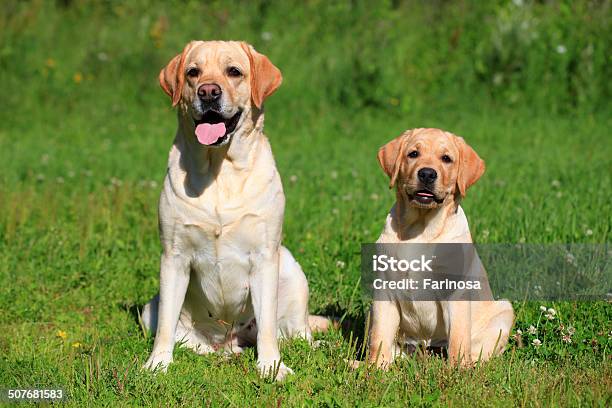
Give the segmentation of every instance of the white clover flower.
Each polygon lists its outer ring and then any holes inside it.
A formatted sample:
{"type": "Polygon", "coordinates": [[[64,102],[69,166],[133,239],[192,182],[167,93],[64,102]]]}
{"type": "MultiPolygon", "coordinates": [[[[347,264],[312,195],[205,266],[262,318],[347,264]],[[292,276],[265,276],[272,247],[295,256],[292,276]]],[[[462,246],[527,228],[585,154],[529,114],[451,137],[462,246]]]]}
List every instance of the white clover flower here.
{"type": "Polygon", "coordinates": [[[540,311],[544,312],[548,311],[547,310],[546,306],[542,306],[544,305],[540,306],[540,311]]]}
{"type": "Polygon", "coordinates": [[[338,172],[335,170],[334,170],[330,173],[330,177],[333,179],[337,179],[338,177],[338,172]]]}
{"type": "Polygon", "coordinates": [[[532,341],[532,345],[537,348],[541,346],[542,344],[542,342],[538,339],[537,338],[532,341]]]}
{"type": "Polygon", "coordinates": [[[149,183],[149,187],[153,189],[157,188],[158,184],[157,181],[153,180],[150,180],[149,183]]]}
{"type": "Polygon", "coordinates": [[[513,0],[514,5],[518,7],[522,7],[524,3],[523,0],[513,0]]]}
{"type": "Polygon", "coordinates": [[[560,54],[563,54],[567,52],[567,48],[562,44],[560,44],[556,47],[556,51],[560,54]]]}
{"type": "Polygon", "coordinates": [[[290,182],[294,183],[297,182],[298,178],[297,175],[291,175],[289,179],[290,181],[290,182]]]}
{"type": "Polygon", "coordinates": [[[572,336],[574,334],[575,334],[576,329],[572,326],[569,326],[567,330],[569,335],[572,336]]]}
{"type": "Polygon", "coordinates": [[[265,31],[261,33],[261,36],[262,40],[266,41],[270,41],[272,38],[272,33],[265,31]]]}
{"type": "Polygon", "coordinates": [[[529,334],[534,335],[537,333],[537,329],[532,325],[531,324],[527,330],[529,334]]]}
{"type": "Polygon", "coordinates": [[[521,333],[523,333],[521,329],[517,329],[516,332],[516,334],[521,335],[523,334],[521,333]]]}
{"type": "Polygon", "coordinates": [[[482,237],[486,239],[489,235],[490,233],[488,229],[486,229],[482,231],[482,237]]]}
{"type": "Polygon", "coordinates": [[[62,177],[58,177],[57,176],[56,181],[59,184],[63,184],[64,182],[64,178],[62,177]]]}
{"type": "Polygon", "coordinates": [[[572,342],[571,337],[570,335],[565,335],[565,333],[562,337],[562,341],[565,343],[569,343],[568,344],[572,342]]]}
{"type": "Polygon", "coordinates": [[[75,176],[75,172],[72,170],[70,170],[67,174],[68,177],[70,178],[74,178],[75,176]]]}
{"type": "Polygon", "coordinates": [[[41,181],[45,180],[45,175],[40,173],[36,175],[36,180],[40,182],[41,181]]]}
{"type": "Polygon", "coordinates": [[[345,262],[344,262],[340,260],[339,259],[336,263],[336,267],[340,269],[344,269],[345,267],[345,262]]]}
{"type": "Polygon", "coordinates": [[[374,193],[373,192],[370,196],[371,199],[375,201],[379,199],[379,198],[378,194],[374,193]]]}
{"type": "Polygon", "coordinates": [[[333,208],[332,211],[332,212],[334,215],[338,215],[339,214],[339,210],[337,208],[333,208]]]}
{"type": "Polygon", "coordinates": [[[589,236],[593,235],[593,231],[591,229],[587,229],[585,233],[588,237],[589,236]]]}
{"type": "Polygon", "coordinates": [[[561,184],[560,181],[555,179],[551,183],[552,186],[556,188],[559,188],[561,184]]]}
{"type": "Polygon", "coordinates": [[[553,320],[555,319],[555,315],[553,314],[548,313],[544,316],[549,320],[553,320]]]}
{"type": "Polygon", "coordinates": [[[552,308],[550,308],[547,310],[548,314],[555,315],[556,315],[556,310],[552,308]]]}
{"type": "Polygon", "coordinates": [[[563,195],[564,194],[560,191],[559,190],[556,194],[557,199],[558,198],[561,198],[563,195]]]}

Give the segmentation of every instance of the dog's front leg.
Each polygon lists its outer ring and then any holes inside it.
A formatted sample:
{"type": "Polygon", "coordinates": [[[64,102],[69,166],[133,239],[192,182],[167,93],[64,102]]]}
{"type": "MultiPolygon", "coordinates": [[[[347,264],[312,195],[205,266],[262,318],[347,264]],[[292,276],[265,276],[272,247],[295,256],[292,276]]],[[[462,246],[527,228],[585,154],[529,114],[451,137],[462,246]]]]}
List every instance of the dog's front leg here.
{"type": "Polygon", "coordinates": [[[369,362],[375,364],[379,368],[387,370],[394,359],[394,346],[400,323],[400,312],[399,307],[396,301],[385,300],[383,301],[374,301],[371,308],[370,319],[369,348],[369,362]]]}
{"type": "Polygon", "coordinates": [[[462,367],[471,367],[471,306],[469,301],[448,301],[449,313],[449,331],[448,354],[449,362],[453,365],[458,365],[462,367]]]}
{"type": "Polygon", "coordinates": [[[250,279],[250,286],[254,312],[257,326],[257,346],[258,358],[257,365],[261,375],[266,376],[278,370],[275,380],[281,380],[288,374],[294,372],[281,362],[277,336],[277,315],[279,268],[279,256],[278,251],[266,250],[252,258],[252,271],[250,279]]]}
{"type": "Polygon", "coordinates": [[[145,363],[144,368],[152,370],[159,369],[166,371],[168,366],[172,361],[173,350],[175,343],[176,329],[189,280],[189,270],[187,261],[182,256],[173,256],[164,254],[161,259],[160,278],[160,288],[158,314],[158,324],[152,352],[147,362],[145,363]]]}

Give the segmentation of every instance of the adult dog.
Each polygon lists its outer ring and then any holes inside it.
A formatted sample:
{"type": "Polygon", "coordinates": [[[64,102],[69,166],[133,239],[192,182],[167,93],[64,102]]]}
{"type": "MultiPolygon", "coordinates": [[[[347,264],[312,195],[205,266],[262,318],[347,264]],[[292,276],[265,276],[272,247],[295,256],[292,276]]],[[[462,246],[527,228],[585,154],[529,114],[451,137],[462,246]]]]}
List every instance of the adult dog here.
{"type": "MultiPolygon", "coordinates": [[[[390,178],[390,188],[395,187],[397,200],[387,217],[383,231],[377,243],[471,243],[472,239],[465,214],[459,204],[469,187],[481,177],[485,169],[484,163],[476,153],[462,138],[438,129],[415,129],[406,132],[381,148],[377,156],[380,166],[390,178]]],[[[374,301],[370,312],[369,361],[385,369],[401,351],[401,346],[421,344],[447,347],[449,360],[453,363],[468,366],[479,360],[484,361],[497,354],[502,353],[507,343],[514,317],[512,306],[508,301],[421,301],[400,300],[396,301],[374,301]]]]}
{"type": "Polygon", "coordinates": [[[160,85],[178,108],[178,128],[169,156],[168,167],[159,203],[159,225],[162,248],[159,295],[144,307],[142,317],[145,326],[152,332],[156,332],[153,350],[144,367],[166,369],[172,359],[174,345],[177,341],[201,354],[222,349],[237,353],[246,345],[257,344],[257,364],[261,374],[276,373],[279,380],[293,371],[281,362],[278,343],[278,336],[301,336],[311,339],[310,325],[321,327],[326,326],[326,319],[308,315],[308,284],[300,267],[286,248],[280,244],[285,200],[281,182],[268,141],[263,132],[264,121],[263,102],[282,84],[281,72],[264,56],[244,42],[192,41],[159,74],[160,85]]]}

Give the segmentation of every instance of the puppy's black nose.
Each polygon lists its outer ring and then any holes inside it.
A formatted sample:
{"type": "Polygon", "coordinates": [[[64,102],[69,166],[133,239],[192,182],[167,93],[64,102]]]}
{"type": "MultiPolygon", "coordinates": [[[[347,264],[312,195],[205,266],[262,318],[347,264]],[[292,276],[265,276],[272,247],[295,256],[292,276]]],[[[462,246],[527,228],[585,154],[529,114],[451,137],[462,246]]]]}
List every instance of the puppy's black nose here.
{"type": "Polygon", "coordinates": [[[198,96],[202,101],[207,102],[211,102],[216,100],[220,98],[222,94],[222,91],[219,85],[213,83],[209,84],[201,84],[197,91],[198,96]]]}
{"type": "Polygon", "coordinates": [[[434,182],[435,181],[437,177],[437,173],[434,169],[430,168],[421,168],[418,172],[417,174],[420,181],[426,184],[430,184],[434,182]]]}

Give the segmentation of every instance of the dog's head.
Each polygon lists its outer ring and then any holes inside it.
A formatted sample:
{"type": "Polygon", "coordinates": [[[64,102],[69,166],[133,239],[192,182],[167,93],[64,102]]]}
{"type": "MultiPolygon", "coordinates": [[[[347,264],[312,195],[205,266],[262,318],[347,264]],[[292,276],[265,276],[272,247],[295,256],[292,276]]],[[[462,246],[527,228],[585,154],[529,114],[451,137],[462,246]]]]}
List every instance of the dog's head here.
{"type": "Polygon", "coordinates": [[[381,166],[390,179],[390,188],[397,186],[398,192],[406,197],[410,206],[428,209],[438,207],[450,202],[458,195],[464,197],[468,188],[472,185],[481,177],[485,170],[485,163],[468,144],[460,137],[438,129],[414,129],[405,132],[397,138],[388,143],[379,150],[378,159],[381,166]]]}
{"type": "Polygon", "coordinates": [[[261,112],[263,101],[279,87],[282,81],[281,73],[265,56],[255,51],[253,47],[243,42],[226,41],[192,41],[160,71],[159,80],[162,89],[171,97],[173,106],[179,105],[184,117],[192,121],[193,133],[201,144],[209,146],[221,146],[229,143],[232,137],[251,116],[252,112],[261,112]]]}

